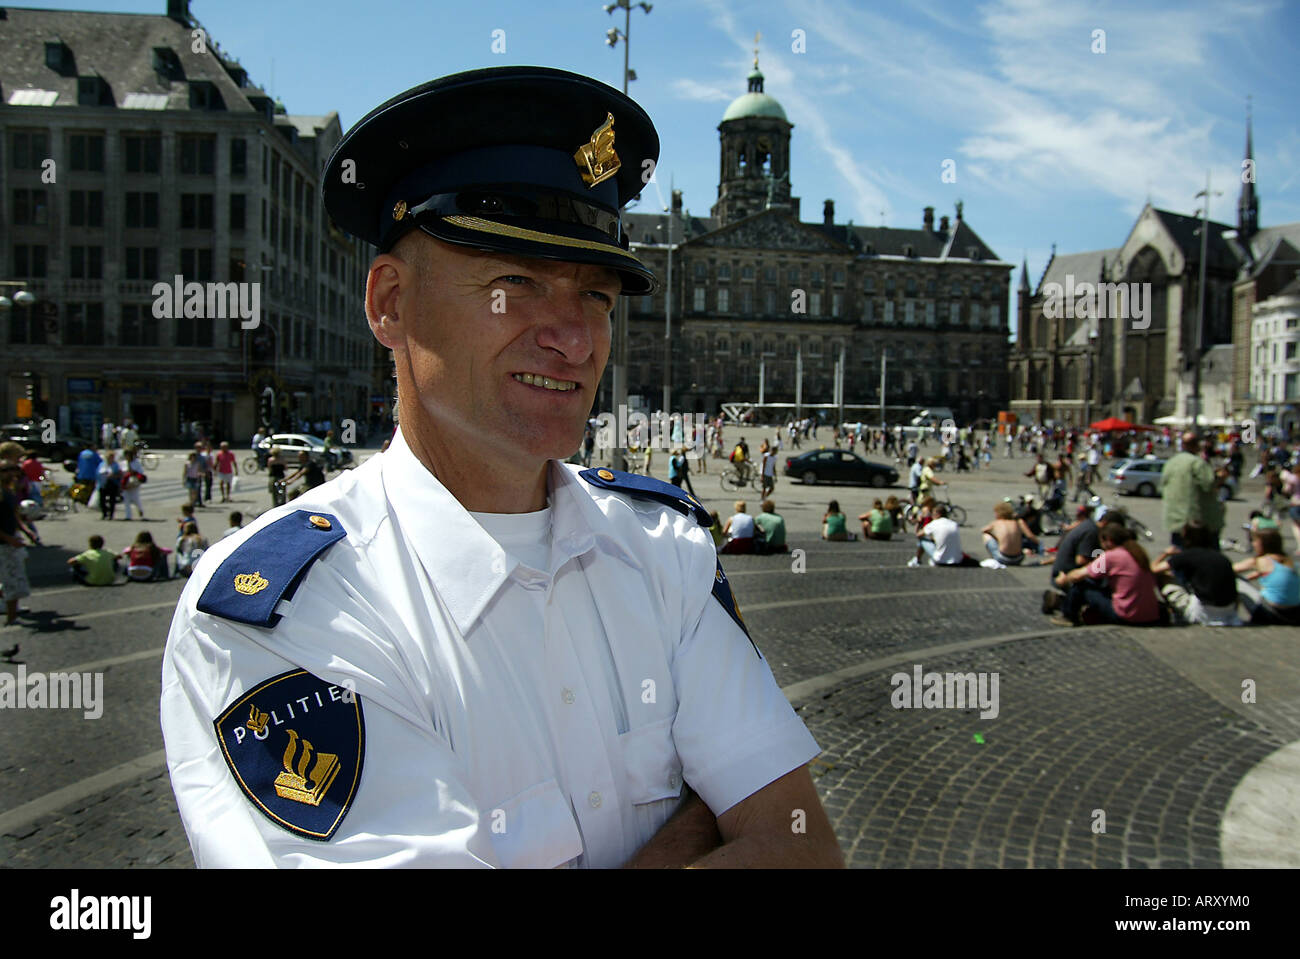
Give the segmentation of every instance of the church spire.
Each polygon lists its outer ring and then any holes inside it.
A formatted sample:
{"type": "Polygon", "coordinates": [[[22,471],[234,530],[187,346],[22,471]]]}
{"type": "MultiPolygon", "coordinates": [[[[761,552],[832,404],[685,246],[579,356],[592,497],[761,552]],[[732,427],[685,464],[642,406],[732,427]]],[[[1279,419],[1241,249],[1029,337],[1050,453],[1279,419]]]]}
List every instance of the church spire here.
{"type": "Polygon", "coordinates": [[[1022,269],[1019,288],[1021,292],[1027,292],[1031,290],[1028,277],[1027,256],[1026,256],[1022,264],[1022,269]]]}
{"type": "Polygon", "coordinates": [[[1258,199],[1255,192],[1255,164],[1253,154],[1252,123],[1250,97],[1248,97],[1247,110],[1247,125],[1245,155],[1242,171],[1242,184],[1238,206],[1238,241],[1249,248],[1250,239],[1258,232],[1258,199]]]}

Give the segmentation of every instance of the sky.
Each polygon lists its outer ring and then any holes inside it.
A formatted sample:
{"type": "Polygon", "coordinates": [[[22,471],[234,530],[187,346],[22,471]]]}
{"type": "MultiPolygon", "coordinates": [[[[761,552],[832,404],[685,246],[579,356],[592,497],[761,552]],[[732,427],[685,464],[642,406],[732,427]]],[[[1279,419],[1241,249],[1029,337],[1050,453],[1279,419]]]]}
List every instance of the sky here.
{"type": "MultiPolygon", "coordinates": [[[[670,178],[693,213],[707,216],[718,189],[718,124],[729,102],[745,91],[758,31],[759,61],[766,87],[792,121],[791,181],[805,220],[820,221],[823,199],[834,199],[837,222],[919,228],[925,205],[950,216],[961,199],[966,220],[1005,263],[1027,262],[1035,285],[1051,254],[1120,247],[1145,203],[1191,215],[1211,175],[1211,218],[1234,225],[1242,175],[1247,97],[1251,96],[1261,226],[1300,221],[1299,1],[1259,0],[1073,2],[1058,0],[866,2],[862,0],[653,0],[651,13],[632,8],[630,64],[637,76],[628,89],[656,123],[663,144],[656,179],[635,209],[648,213],[667,205],[670,178]]],[[[606,30],[625,26],[622,9],[607,15],[600,0],[480,0],[474,3],[410,0],[191,0],[191,10],[214,39],[294,114],[338,113],[344,130],[390,96],[434,77],[485,66],[531,63],[576,71],[621,88],[624,48],[606,45],[606,30]]],[[[144,13],[164,13],[167,0],[29,1],[18,6],[144,13]]]]}

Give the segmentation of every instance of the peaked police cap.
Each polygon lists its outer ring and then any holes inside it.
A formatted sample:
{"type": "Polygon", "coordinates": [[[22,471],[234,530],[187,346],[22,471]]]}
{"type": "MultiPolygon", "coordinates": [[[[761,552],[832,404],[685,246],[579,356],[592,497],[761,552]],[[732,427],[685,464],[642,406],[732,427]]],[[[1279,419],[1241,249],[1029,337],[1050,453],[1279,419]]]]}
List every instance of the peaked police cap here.
{"type": "Polygon", "coordinates": [[[624,295],[651,293],[659,286],[653,273],[630,252],[619,211],[641,191],[659,156],[659,139],[650,118],[633,100],[605,84],[577,74],[545,67],[517,66],[467,71],[427,82],[380,104],[347,132],[327,162],[322,188],[324,206],[336,226],[386,251],[414,227],[445,242],[484,250],[610,267],[621,276],[624,295]]]}

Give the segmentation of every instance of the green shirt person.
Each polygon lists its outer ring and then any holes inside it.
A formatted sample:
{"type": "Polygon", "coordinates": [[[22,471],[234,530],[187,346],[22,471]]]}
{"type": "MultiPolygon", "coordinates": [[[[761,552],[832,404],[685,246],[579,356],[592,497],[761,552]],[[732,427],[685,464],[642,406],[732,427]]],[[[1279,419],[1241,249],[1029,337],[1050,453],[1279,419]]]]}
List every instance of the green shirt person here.
{"type": "Polygon", "coordinates": [[[89,586],[108,586],[113,584],[116,578],[116,556],[111,552],[103,549],[104,540],[101,536],[96,535],[89,538],[89,549],[69,559],[66,564],[73,568],[78,580],[89,586]]]}
{"type": "MultiPolygon", "coordinates": [[[[1165,527],[1172,531],[1180,531],[1186,523],[1194,521],[1206,527],[1216,537],[1223,526],[1224,508],[1217,495],[1218,482],[1213,466],[1200,456],[1200,442],[1195,433],[1188,431],[1182,437],[1182,451],[1167,461],[1162,472],[1163,519],[1165,527]]],[[[1179,533],[1171,532],[1176,546],[1179,533]]]]}
{"type": "Polygon", "coordinates": [[[776,513],[773,501],[763,499],[761,512],[754,517],[754,522],[764,532],[764,548],[769,551],[783,552],[786,547],[786,529],[783,517],[776,513]]]}

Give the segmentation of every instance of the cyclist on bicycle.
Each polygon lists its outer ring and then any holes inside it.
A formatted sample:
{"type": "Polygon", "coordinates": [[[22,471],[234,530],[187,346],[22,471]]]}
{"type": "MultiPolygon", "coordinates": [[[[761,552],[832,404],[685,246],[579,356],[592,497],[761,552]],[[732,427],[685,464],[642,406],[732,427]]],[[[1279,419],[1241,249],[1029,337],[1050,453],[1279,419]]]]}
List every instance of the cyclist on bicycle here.
{"type": "Polygon", "coordinates": [[[735,465],[740,476],[742,486],[749,482],[751,468],[749,460],[749,449],[745,441],[742,437],[737,443],[730,456],[730,461],[735,465]]]}
{"type": "Polygon", "coordinates": [[[929,458],[922,470],[918,486],[918,496],[921,500],[930,495],[933,486],[942,486],[949,485],[938,479],[935,473],[935,468],[939,462],[937,458],[929,458]]]}

